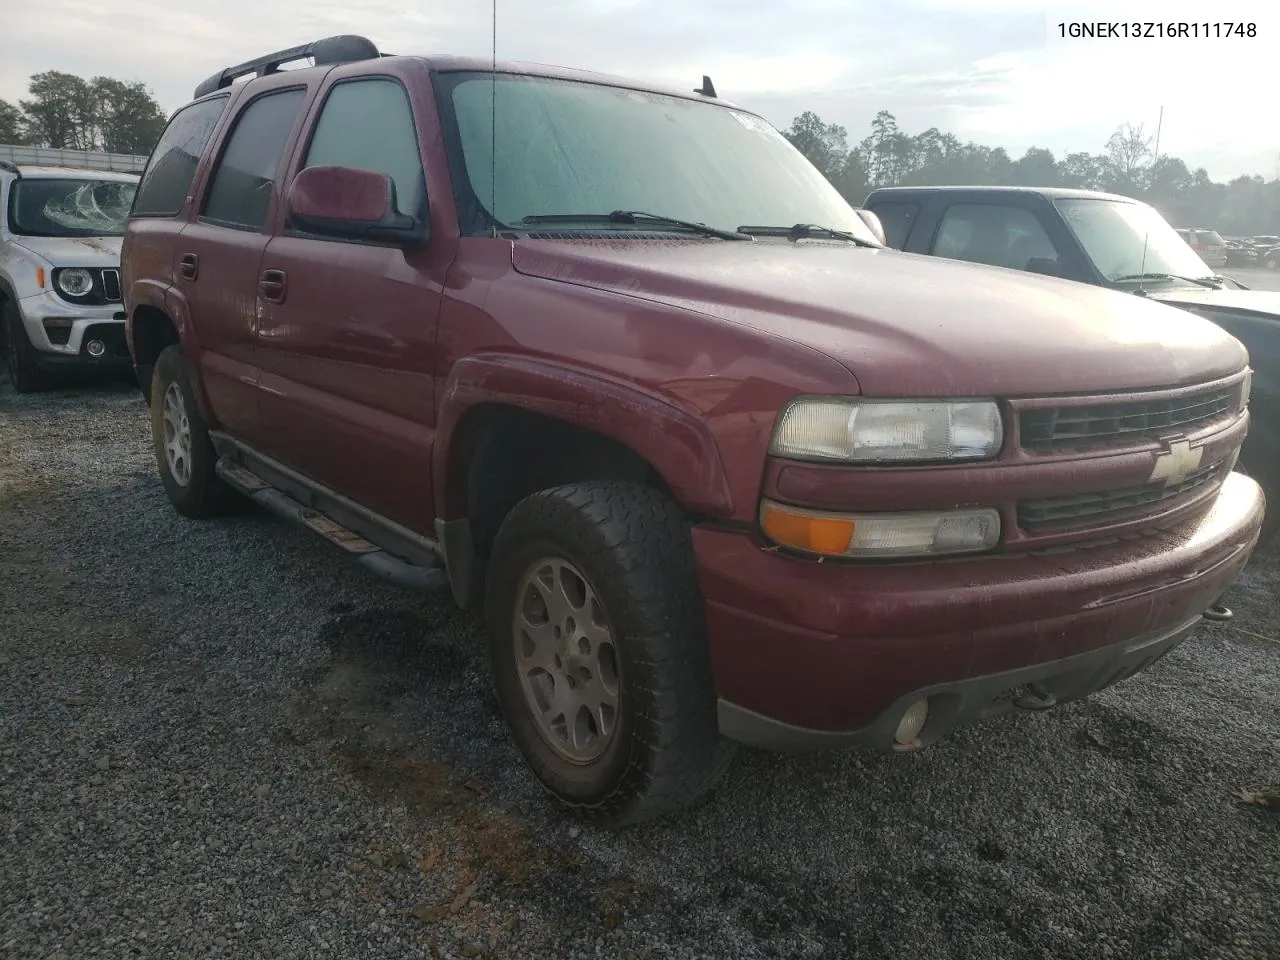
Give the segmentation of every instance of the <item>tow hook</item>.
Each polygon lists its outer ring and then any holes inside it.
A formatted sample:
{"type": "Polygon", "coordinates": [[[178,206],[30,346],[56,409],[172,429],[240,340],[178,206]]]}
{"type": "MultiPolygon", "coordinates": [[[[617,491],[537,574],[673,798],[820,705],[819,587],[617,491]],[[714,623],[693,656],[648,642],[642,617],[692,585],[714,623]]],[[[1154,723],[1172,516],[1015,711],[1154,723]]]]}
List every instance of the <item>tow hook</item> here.
{"type": "Polygon", "coordinates": [[[1203,615],[1206,620],[1217,622],[1223,622],[1231,620],[1234,615],[1231,609],[1220,603],[1216,603],[1205,611],[1203,615]]]}
{"type": "Polygon", "coordinates": [[[1058,703],[1056,696],[1040,689],[1036,684],[1029,684],[1025,686],[1023,694],[1014,702],[1019,709],[1031,710],[1046,710],[1055,707],[1058,703]]]}

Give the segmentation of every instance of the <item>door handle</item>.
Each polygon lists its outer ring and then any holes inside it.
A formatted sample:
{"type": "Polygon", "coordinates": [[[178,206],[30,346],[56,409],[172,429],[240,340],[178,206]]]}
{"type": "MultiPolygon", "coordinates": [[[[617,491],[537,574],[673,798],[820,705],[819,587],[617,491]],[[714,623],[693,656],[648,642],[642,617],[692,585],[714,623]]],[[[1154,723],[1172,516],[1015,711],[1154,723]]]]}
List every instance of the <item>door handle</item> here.
{"type": "Polygon", "coordinates": [[[283,303],[285,298],[287,277],[284,271],[275,269],[264,270],[260,279],[260,290],[264,299],[273,303],[283,303]]]}
{"type": "Polygon", "coordinates": [[[181,255],[179,262],[179,268],[180,274],[184,279],[192,281],[196,280],[198,275],[198,257],[196,254],[189,253],[181,255]]]}

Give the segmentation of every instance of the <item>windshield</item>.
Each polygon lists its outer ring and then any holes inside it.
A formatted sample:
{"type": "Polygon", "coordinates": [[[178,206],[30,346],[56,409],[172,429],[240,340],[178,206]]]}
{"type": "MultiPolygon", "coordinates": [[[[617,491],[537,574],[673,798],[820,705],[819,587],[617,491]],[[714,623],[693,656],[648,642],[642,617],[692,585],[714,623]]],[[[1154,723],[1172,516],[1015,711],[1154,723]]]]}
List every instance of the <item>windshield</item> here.
{"type": "MultiPolygon", "coordinates": [[[[731,231],[742,225],[791,227],[800,223],[832,228],[876,244],[874,235],[830,183],[774,127],[751,115],[716,104],[590,83],[514,75],[459,73],[442,77],[444,113],[453,113],[468,189],[459,190],[460,208],[471,213],[469,231],[479,232],[493,225],[521,230],[524,217],[564,214],[605,214],[620,210],[644,211],[731,231]],[[495,138],[497,163],[491,170],[495,138]]],[[[582,229],[621,231],[679,230],[639,219],[633,224],[582,224],[582,229]]]]}
{"type": "Polygon", "coordinates": [[[1105,278],[1112,281],[1141,274],[1163,274],[1191,278],[1211,278],[1214,273],[1179,234],[1150,206],[1139,203],[1090,198],[1059,198],[1054,202],[1092,263],[1105,278]]]}
{"type": "Polygon", "coordinates": [[[123,236],[127,217],[137,188],[136,183],[101,180],[32,178],[15,180],[11,189],[8,215],[10,231],[18,235],[55,237],[78,237],[123,236]]]}

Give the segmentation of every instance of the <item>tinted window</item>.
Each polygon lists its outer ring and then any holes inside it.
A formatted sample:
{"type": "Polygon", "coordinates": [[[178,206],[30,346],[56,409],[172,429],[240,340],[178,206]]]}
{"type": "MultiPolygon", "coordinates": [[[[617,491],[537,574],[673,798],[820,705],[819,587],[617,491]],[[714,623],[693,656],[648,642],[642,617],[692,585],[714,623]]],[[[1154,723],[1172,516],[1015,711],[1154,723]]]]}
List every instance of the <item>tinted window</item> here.
{"type": "Polygon", "coordinates": [[[230,225],[259,228],[265,223],[274,181],[285,145],[291,133],[305,94],[305,90],[290,90],[263,96],[250,103],[237,119],[214,174],[203,213],[208,219],[230,225]]]}
{"type": "Polygon", "coordinates": [[[1034,259],[1057,260],[1057,251],[1033,212],[1024,208],[992,204],[962,204],[949,207],[943,217],[932,253],[941,256],[1022,270],[1034,259]]]}
{"type": "Polygon", "coordinates": [[[152,153],[142,176],[132,209],[132,215],[155,216],[170,216],[179,213],[190,189],[198,162],[228,101],[224,96],[188,105],[176,113],[167,126],[152,153]]]}
{"type": "Polygon", "coordinates": [[[918,203],[912,202],[880,202],[869,208],[879,217],[884,228],[888,245],[900,250],[905,246],[912,225],[919,211],[918,203]]]}
{"type": "Polygon", "coordinates": [[[425,193],[424,175],[414,123],[407,95],[399,83],[390,80],[376,79],[344,82],[335,86],[327,98],[315,128],[304,166],[337,165],[385,173],[394,180],[399,213],[416,214],[420,213],[425,193]]]}

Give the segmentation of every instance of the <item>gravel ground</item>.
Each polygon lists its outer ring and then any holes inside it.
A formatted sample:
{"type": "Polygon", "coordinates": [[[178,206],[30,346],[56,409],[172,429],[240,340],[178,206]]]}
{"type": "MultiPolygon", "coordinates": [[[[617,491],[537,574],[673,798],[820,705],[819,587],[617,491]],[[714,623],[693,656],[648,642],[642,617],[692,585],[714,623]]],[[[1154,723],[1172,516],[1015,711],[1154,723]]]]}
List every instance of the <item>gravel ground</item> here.
{"type": "Polygon", "coordinates": [[[975,728],[916,756],[887,757],[861,752],[795,757],[745,753],[713,799],[684,817],[616,835],[577,826],[553,809],[528,778],[487,694],[478,627],[444,601],[403,594],[372,579],[314,536],[257,513],[204,524],[181,520],[167,504],[154,473],[143,404],[131,388],[108,384],[20,398],[0,382],[0,957],[660,957],[1165,958],[1280,958],[1280,811],[1260,800],[1280,782],[1280,557],[1258,557],[1227,599],[1238,615],[1229,625],[1210,625],[1151,671],[1079,705],[975,728]]]}

